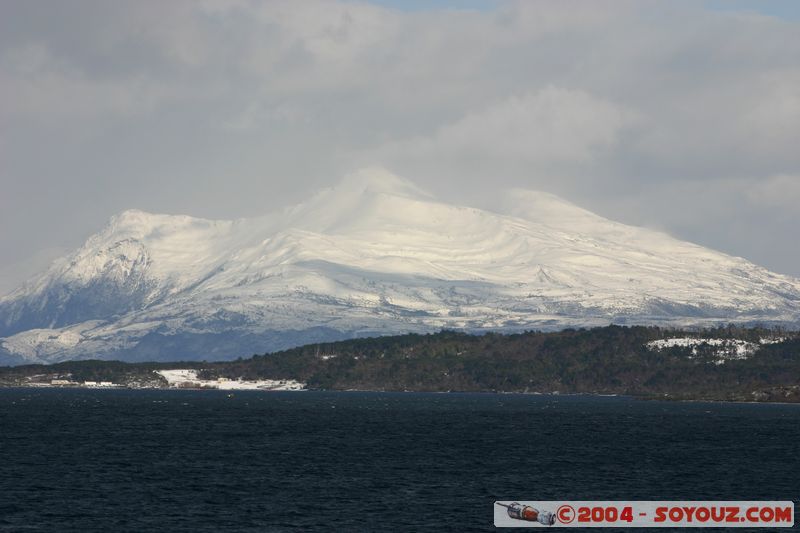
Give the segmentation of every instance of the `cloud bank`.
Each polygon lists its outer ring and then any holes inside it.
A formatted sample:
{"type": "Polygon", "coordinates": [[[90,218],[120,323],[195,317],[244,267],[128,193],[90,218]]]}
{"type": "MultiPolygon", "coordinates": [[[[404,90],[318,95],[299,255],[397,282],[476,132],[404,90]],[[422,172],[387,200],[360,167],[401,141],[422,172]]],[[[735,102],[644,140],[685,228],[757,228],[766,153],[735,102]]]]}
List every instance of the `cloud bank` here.
{"type": "Polygon", "coordinates": [[[252,216],[298,200],[358,168],[379,164],[450,200],[491,207],[501,188],[533,188],[555,193],[610,218],[663,229],[679,237],[744,257],[781,272],[800,276],[800,248],[794,244],[800,202],[800,22],[746,10],[713,10],[695,2],[496,2],[479,11],[446,7],[406,11],[384,5],[356,2],[145,1],[136,2],[8,0],[0,6],[0,290],[7,291],[22,278],[21,267],[50,256],[46,252],[76,245],[114,213],[127,208],[219,218],[252,216]]]}

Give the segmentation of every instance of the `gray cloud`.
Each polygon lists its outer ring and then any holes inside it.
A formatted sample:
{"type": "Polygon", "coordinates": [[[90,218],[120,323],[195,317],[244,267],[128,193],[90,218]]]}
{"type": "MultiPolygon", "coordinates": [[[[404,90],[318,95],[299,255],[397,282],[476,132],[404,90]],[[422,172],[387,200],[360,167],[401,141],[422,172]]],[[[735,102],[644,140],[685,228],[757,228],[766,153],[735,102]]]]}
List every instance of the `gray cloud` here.
{"type": "Polygon", "coordinates": [[[551,191],[616,220],[658,227],[679,236],[747,258],[781,272],[800,275],[800,249],[793,244],[798,218],[800,167],[800,57],[799,22],[742,11],[712,11],[688,2],[507,2],[482,11],[447,9],[405,11],[358,2],[145,1],[137,2],[5,0],[0,9],[0,292],[10,289],[30,266],[52,256],[48,251],[76,245],[115,212],[127,208],[225,218],[255,215],[297,200],[359,166],[382,164],[448,199],[491,206],[496,188],[525,187],[551,191]]]}

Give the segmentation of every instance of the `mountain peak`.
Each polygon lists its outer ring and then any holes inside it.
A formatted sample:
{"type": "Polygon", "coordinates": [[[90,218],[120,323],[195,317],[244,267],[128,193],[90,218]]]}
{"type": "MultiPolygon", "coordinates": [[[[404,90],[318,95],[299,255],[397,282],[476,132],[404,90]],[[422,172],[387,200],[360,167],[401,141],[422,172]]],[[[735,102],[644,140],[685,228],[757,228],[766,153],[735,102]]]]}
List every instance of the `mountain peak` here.
{"type": "Polygon", "coordinates": [[[172,218],[180,218],[167,215],[162,215],[151,213],[137,209],[128,209],[112,216],[109,220],[104,233],[108,234],[131,233],[142,235],[146,235],[156,227],[162,225],[172,218]]]}
{"type": "MultiPolygon", "coordinates": [[[[0,343],[9,353],[29,340],[28,331],[47,329],[47,338],[81,338],[72,346],[36,343],[36,357],[43,361],[91,357],[198,357],[216,353],[232,357],[305,343],[367,334],[431,330],[443,328],[521,330],[616,322],[706,325],[730,321],[796,324],[800,315],[800,280],[771,273],[753,264],[648,230],[612,222],[547,192],[511,190],[503,214],[436,201],[413,183],[380,168],[368,168],[346,176],[337,186],[322,191],[293,208],[255,219],[221,221],[127,210],[112,218],[108,227],[23,289],[0,302],[0,343]]],[[[23,362],[28,352],[12,352],[23,362]]]]}
{"type": "Polygon", "coordinates": [[[112,237],[116,239],[125,238],[133,238],[140,239],[156,233],[168,233],[178,231],[184,231],[188,229],[200,229],[213,227],[224,221],[218,221],[184,215],[172,215],[152,213],[137,209],[127,209],[111,217],[103,232],[96,234],[95,238],[103,238],[112,237]]]}
{"type": "Polygon", "coordinates": [[[347,175],[336,185],[330,190],[336,193],[351,194],[365,193],[370,194],[386,194],[416,198],[420,197],[431,198],[431,194],[421,188],[413,182],[405,178],[396,175],[382,167],[367,167],[347,175]]]}
{"type": "Polygon", "coordinates": [[[156,217],[165,215],[158,215],[138,209],[132,208],[134,209],[127,209],[112,216],[110,220],[110,224],[121,225],[136,224],[151,220],[156,217]]]}
{"type": "Polygon", "coordinates": [[[432,196],[411,181],[398,176],[381,167],[368,167],[347,175],[333,187],[320,190],[307,201],[290,208],[287,213],[286,222],[295,227],[324,233],[333,230],[355,225],[372,224],[371,218],[383,209],[378,205],[388,198],[394,199],[431,201],[432,196]]]}
{"type": "Polygon", "coordinates": [[[511,189],[505,193],[503,200],[504,213],[533,222],[556,226],[561,225],[568,225],[573,228],[577,225],[596,223],[602,221],[609,223],[611,222],[554,194],[542,191],[523,189],[511,189]]]}

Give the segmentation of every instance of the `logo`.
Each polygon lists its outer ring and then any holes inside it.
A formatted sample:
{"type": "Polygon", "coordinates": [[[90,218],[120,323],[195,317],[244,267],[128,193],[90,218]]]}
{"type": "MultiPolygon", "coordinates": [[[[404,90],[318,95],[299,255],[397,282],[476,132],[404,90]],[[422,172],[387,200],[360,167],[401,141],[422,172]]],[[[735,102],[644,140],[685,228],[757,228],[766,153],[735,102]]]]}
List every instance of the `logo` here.
{"type": "Polygon", "coordinates": [[[791,528],[794,524],[794,503],[790,501],[700,501],[694,500],[675,501],[532,501],[494,502],[494,523],[496,527],[625,528],[642,528],[665,527],[672,528],[771,528],[791,528]]]}
{"type": "Polygon", "coordinates": [[[564,524],[568,524],[574,521],[576,515],[575,511],[573,507],[569,505],[563,505],[559,507],[556,513],[559,522],[564,524]]]}
{"type": "Polygon", "coordinates": [[[513,519],[522,521],[533,522],[540,524],[549,526],[554,524],[556,519],[554,513],[547,511],[541,511],[537,508],[527,505],[523,505],[518,502],[513,502],[510,504],[505,504],[500,502],[496,502],[497,505],[506,508],[508,516],[513,519]]]}

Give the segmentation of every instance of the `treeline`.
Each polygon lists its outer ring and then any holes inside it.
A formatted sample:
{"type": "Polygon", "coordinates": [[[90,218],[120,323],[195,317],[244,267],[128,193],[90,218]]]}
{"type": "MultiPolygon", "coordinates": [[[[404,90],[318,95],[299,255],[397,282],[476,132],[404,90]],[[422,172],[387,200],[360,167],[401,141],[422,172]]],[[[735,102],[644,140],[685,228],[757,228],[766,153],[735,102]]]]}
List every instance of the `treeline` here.
{"type": "Polygon", "coordinates": [[[227,362],[209,363],[143,363],[131,364],[101,361],[70,362],[44,367],[38,365],[0,369],[0,380],[8,382],[10,374],[29,374],[43,371],[69,373],[77,380],[121,382],[127,374],[143,379],[154,370],[166,368],[197,368],[203,378],[293,379],[305,382],[310,388],[334,390],[437,391],[479,391],[623,394],[657,398],[778,401],[800,401],[800,333],[775,329],[728,326],[700,331],[684,331],[654,327],[631,327],[609,326],[595,329],[567,329],[560,332],[474,335],[451,331],[425,335],[419,334],[369,338],[308,345],[294,349],[227,362]],[[674,337],[685,337],[744,340],[759,345],[757,351],[746,359],[721,360],[713,356],[715,347],[702,344],[693,354],[692,347],[678,346],[661,350],[648,349],[647,342],[674,337]],[[780,342],[760,344],[762,338],[780,342]]]}
{"type": "Polygon", "coordinates": [[[761,399],[796,401],[800,399],[800,335],[775,329],[728,326],[707,330],[689,332],[655,327],[609,327],[573,330],[548,333],[533,332],[509,335],[491,333],[479,336],[450,331],[427,335],[414,334],[353,340],[312,345],[237,361],[208,365],[202,373],[207,377],[240,376],[246,379],[267,378],[286,378],[304,381],[312,388],[346,390],[480,391],[624,394],[653,397],[744,400],[761,399]],[[718,365],[707,357],[694,357],[689,347],[676,347],[659,351],[648,349],[647,342],[671,337],[740,339],[758,344],[761,339],[784,339],[779,343],[761,345],[755,354],[744,360],[728,360],[718,365]]]}
{"type": "Polygon", "coordinates": [[[46,365],[37,364],[8,367],[0,367],[0,385],[10,385],[23,384],[30,378],[41,378],[33,381],[47,381],[58,378],[68,378],[77,382],[93,381],[97,382],[106,381],[122,384],[126,384],[135,381],[147,382],[160,381],[167,382],[154,375],[154,370],[177,368],[195,368],[200,369],[205,363],[191,362],[178,362],[162,363],[158,362],[130,363],[118,361],[96,360],[78,360],[46,365]]]}

